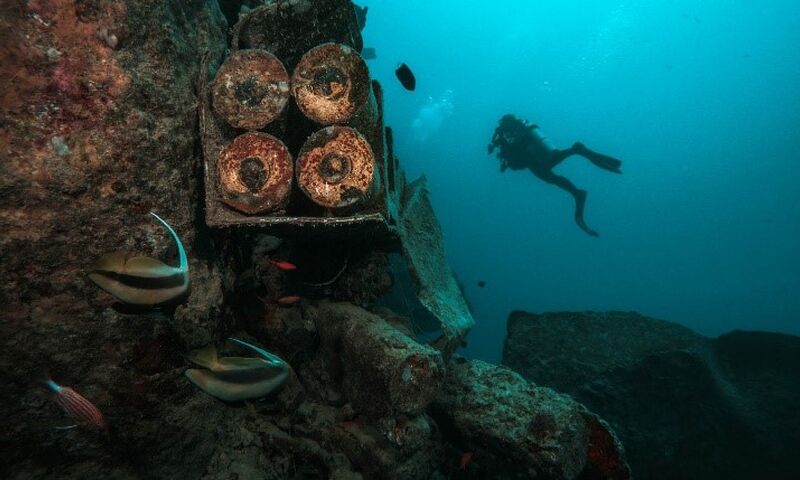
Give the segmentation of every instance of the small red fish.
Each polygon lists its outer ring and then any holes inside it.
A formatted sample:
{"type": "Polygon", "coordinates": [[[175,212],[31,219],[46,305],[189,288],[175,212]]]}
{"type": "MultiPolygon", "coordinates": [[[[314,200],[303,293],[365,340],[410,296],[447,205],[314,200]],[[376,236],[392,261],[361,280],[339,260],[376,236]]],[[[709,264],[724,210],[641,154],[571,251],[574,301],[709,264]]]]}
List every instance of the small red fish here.
{"type": "Polygon", "coordinates": [[[69,387],[63,387],[48,378],[45,382],[52,394],[52,398],[78,425],[103,430],[107,430],[107,425],[101,411],[87,399],[77,392],[69,387]]]}
{"type": "Polygon", "coordinates": [[[286,296],[278,298],[276,301],[279,305],[292,305],[298,303],[301,299],[301,297],[296,295],[289,295],[291,296],[286,296]]]}
{"type": "Polygon", "coordinates": [[[344,428],[346,430],[354,430],[359,428],[360,426],[358,422],[353,420],[347,420],[339,423],[340,427],[344,428]]]}
{"type": "Polygon", "coordinates": [[[270,260],[272,264],[276,266],[279,270],[286,271],[293,271],[297,269],[296,265],[290,262],[283,260],[270,260]]]}
{"type": "Polygon", "coordinates": [[[467,465],[471,462],[472,458],[473,458],[474,452],[470,451],[471,452],[466,452],[462,454],[460,461],[460,469],[462,470],[466,470],[467,465]]]}

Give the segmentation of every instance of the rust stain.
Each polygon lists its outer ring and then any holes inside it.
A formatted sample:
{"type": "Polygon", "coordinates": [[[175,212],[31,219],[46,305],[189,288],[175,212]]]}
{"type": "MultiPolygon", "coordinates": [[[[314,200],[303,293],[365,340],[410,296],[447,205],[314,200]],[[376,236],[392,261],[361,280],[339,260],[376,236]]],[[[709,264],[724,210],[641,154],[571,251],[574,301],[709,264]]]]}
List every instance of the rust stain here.
{"type": "Polygon", "coordinates": [[[354,129],[348,127],[332,126],[318,131],[311,135],[299,154],[297,164],[297,183],[306,195],[319,205],[331,208],[343,207],[360,202],[368,196],[374,177],[374,155],[369,144],[363,136],[354,129]],[[341,162],[346,162],[347,168],[331,176],[325,167],[332,154],[341,162]]]}
{"type": "Polygon", "coordinates": [[[330,43],[326,43],[313,48],[304,54],[294,71],[292,78],[292,92],[301,111],[312,120],[324,124],[340,123],[350,119],[366,101],[369,93],[369,74],[363,58],[353,49],[345,45],[330,43]]]}
{"type": "Polygon", "coordinates": [[[234,209],[250,214],[271,211],[285,206],[288,201],[293,173],[292,159],[287,147],[278,139],[268,134],[257,132],[248,132],[237,137],[223,150],[218,159],[218,175],[223,201],[234,209]],[[259,165],[259,168],[244,168],[251,164],[259,165]]]}

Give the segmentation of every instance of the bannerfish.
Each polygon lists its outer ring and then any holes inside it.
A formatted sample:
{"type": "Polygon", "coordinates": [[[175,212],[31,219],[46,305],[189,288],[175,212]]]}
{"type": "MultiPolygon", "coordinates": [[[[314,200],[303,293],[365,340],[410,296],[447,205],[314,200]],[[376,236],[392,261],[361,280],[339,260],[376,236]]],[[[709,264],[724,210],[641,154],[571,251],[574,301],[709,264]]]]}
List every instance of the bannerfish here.
{"type": "Polygon", "coordinates": [[[218,357],[216,348],[211,345],[187,354],[187,359],[206,369],[187,369],[185,375],[196,386],[207,393],[223,401],[233,402],[263,397],[281,388],[288,379],[289,365],[279,357],[258,347],[237,339],[228,339],[255,351],[261,357],[218,357]]]}
{"type": "Polygon", "coordinates": [[[107,424],[101,411],[90,401],[76,391],[69,387],[60,386],[48,377],[45,381],[47,386],[51,393],[51,397],[77,424],[66,427],[57,427],[63,429],[73,428],[77,426],[83,426],[100,430],[107,430],[107,424]]]}
{"type": "Polygon", "coordinates": [[[179,258],[179,266],[171,266],[151,257],[137,256],[128,252],[115,252],[104,255],[92,267],[88,277],[100,287],[124,303],[135,305],[153,306],[165,303],[180,297],[187,292],[189,283],[188,261],[183,245],[174,230],[164,220],[154,213],[149,213],[166,227],[176,244],[179,258]]]}
{"type": "Polygon", "coordinates": [[[416,84],[416,80],[414,75],[410,68],[404,63],[401,63],[394,72],[396,76],[404,88],[410,91],[414,91],[416,84]]]}

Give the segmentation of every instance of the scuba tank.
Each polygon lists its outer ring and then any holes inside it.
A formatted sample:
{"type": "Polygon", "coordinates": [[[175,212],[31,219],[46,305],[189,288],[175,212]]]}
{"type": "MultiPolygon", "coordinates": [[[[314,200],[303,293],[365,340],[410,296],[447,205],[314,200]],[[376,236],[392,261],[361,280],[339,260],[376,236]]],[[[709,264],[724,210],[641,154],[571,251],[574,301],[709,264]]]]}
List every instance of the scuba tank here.
{"type": "Polygon", "coordinates": [[[554,148],[550,142],[541,132],[537,125],[528,123],[511,115],[506,115],[501,120],[495,131],[492,143],[489,149],[490,153],[497,146],[500,151],[499,156],[505,167],[515,170],[527,168],[534,163],[534,159],[539,159],[548,157],[554,148]]]}
{"type": "Polygon", "coordinates": [[[531,129],[534,139],[541,147],[549,152],[555,150],[555,146],[551,142],[542,132],[540,128],[536,125],[531,125],[527,128],[531,129]]]}

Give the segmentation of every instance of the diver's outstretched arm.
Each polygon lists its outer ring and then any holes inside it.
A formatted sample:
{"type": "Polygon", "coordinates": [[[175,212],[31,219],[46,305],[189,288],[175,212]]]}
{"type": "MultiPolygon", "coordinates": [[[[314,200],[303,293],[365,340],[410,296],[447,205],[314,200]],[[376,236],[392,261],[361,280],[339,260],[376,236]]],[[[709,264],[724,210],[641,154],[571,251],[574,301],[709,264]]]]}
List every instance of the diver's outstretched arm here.
{"type": "Polygon", "coordinates": [[[549,183],[557,186],[570,193],[575,200],[575,220],[578,226],[586,233],[591,236],[595,237],[599,236],[598,232],[593,230],[585,223],[584,216],[585,203],[587,194],[585,190],[578,189],[569,179],[555,174],[550,171],[534,173],[537,177],[549,183]]]}

